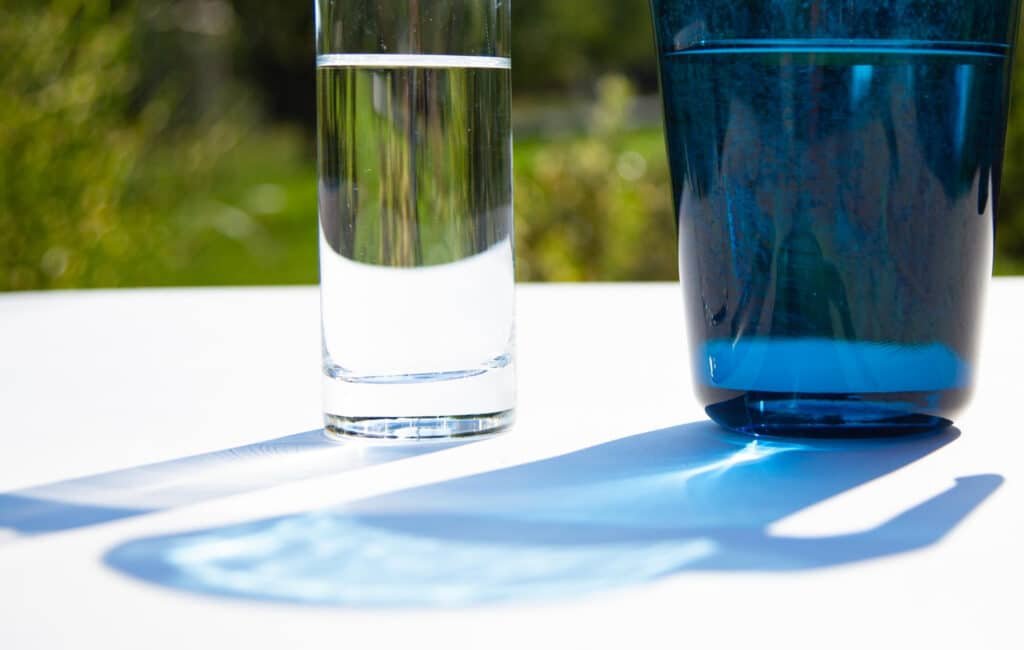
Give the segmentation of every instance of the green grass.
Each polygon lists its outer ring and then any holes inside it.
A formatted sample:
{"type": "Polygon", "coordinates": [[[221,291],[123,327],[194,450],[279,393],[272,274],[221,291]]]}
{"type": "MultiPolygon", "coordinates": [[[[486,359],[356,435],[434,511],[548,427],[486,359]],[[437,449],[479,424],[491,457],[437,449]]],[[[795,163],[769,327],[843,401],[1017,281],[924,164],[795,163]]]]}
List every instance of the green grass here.
{"type": "MultiPolygon", "coordinates": [[[[143,269],[138,269],[141,281],[128,284],[185,285],[268,285],[315,283],[317,279],[317,227],[315,153],[313,145],[296,132],[282,130],[246,137],[224,157],[201,186],[207,191],[185,196],[170,208],[167,220],[175,225],[177,236],[165,267],[157,278],[143,269]]],[[[162,160],[158,158],[149,174],[173,173],[170,169],[179,161],[175,155],[162,160]]],[[[123,276],[131,278],[135,269],[124,269],[123,276]]]]}
{"type": "MultiPolygon", "coordinates": [[[[183,189],[160,198],[166,204],[165,215],[152,215],[153,222],[166,223],[162,256],[151,264],[129,258],[111,272],[115,286],[175,286],[308,284],[317,282],[317,218],[314,144],[295,130],[251,133],[238,141],[203,177],[186,182],[167,180],[181,173],[181,153],[156,153],[145,163],[136,183],[183,189]]],[[[515,145],[515,174],[527,197],[517,197],[518,254],[521,277],[534,280],[608,279],[674,279],[675,246],[666,241],[671,235],[663,141],[660,129],[618,133],[606,143],[592,136],[569,136],[553,140],[521,139],[515,145]],[[615,176],[615,157],[626,151],[640,154],[652,169],[636,184],[617,177],[606,184],[603,178],[615,176]],[[571,184],[593,188],[608,185],[609,193],[569,200],[571,184]],[[609,159],[592,167],[589,178],[566,178],[565,173],[585,175],[586,155],[609,159]],[[560,161],[559,174],[548,179],[540,172],[554,160],[560,161]],[[645,183],[650,200],[637,199],[632,192],[645,183]],[[636,266],[632,260],[644,258],[644,265],[636,266]]],[[[1024,273],[1024,261],[997,255],[995,273],[1005,275],[1024,273]]]]}
{"type": "MultiPolygon", "coordinates": [[[[173,178],[184,165],[181,152],[171,150],[154,154],[143,166],[135,182],[145,187],[181,188],[148,199],[150,204],[164,202],[166,214],[154,220],[168,223],[163,254],[151,264],[128,262],[114,270],[120,286],[278,285],[317,282],[317,213],[314,145],[296,131],[280,130],[247,135],[211,169],[194,172],[204,176],[186,181],[173,178]]],[[[515,143],[515,173],[525,186],[533,180],[539,157],[557,155],[568,159],[586,138],[576,136],[550,141],[528,138],[515,143]]],[[[540,183],[545,211],[517,215],[523,230],[556,225],[560,232],[593,229],[588,214],[557,215],[553,211],[560,206],[560,187],[540,183]]],[[[621,135],[614,149],[639,152],[655,166],[664,165],[663,143],[659,129],[621,135]]],[[[646,221],[652,217],[648,214],[614,214],[615,221],[646,221]]],[[[544,241],[547,247],[573,246],[557,233],[544,241]]],[[[528,242],[519,242],[519,258],[535,253],[528,242]]],[[[573,279],[570,271],[554,278],[534,275],[528,279],[573,279]]],[[[624,272],[609,270],[610,277],[621,280],[624,272]]],[[[674,245],[662,252],[674,256],[674,245]]],[[[610,170],[599,169],[594,172],[602,176],[610,170]]]]}

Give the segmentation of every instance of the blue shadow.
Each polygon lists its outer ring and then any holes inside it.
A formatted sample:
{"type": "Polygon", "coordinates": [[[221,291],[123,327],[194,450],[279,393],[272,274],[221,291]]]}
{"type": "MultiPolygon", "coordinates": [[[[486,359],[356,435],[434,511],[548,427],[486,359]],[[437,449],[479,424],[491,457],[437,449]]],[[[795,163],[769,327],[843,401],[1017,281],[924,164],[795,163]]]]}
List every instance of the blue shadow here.
{"type": "Polygon", "coordinates": [[[443,607],[569,597],[636,584],[687,571],[743,571],[766,572],[809,570],[907,552],[934,544],[1001,485],[1001,476],[983,475],[960,478],[949,489],[873,529],[853,534],[808,538],[779,537],[767,531],[771,523],[904,466],[955,440],[959,432],[885,440],[784,442],[728,434],[710,423],[696,423],[637,435],[549,459],[376,497],[338,508],[129,542],[112,549],[104,559],[110,567],[145,581],[190,592],[253,600],[356,607],[443,607]]]}
{"type": "Polygon", "coordinates": [[[372,446],[332,441],[319,429],[239,447],[28,488],[0,495],[0,529],[11,529],[23,535],[37,535],[84,527],[269,487],[292,481],[327,475],[442,449],[445,445],[423,446],[372,446]]]}

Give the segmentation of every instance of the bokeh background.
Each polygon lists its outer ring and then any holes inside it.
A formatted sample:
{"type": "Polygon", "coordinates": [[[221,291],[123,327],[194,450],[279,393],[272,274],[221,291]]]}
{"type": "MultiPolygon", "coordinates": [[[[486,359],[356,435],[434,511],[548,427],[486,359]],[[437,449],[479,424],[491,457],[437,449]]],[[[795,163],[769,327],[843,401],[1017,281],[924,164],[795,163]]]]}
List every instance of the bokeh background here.
{"type": "MultiPolygon", "coordinates": [[[[311,283],[317,281],[312,0],[1,0],[0,21],[0,290],[84,287],[311,283]]],[[[654,54],[646,2],[515,0],[513,7],[515,182],[518,275],[522,280],[666,280],[675,278],[674,227],[660,119],[654,54]]],[[[1017,63],[997,238],[997,273],[1024,273],[1024,56],[1017,63]]]]}

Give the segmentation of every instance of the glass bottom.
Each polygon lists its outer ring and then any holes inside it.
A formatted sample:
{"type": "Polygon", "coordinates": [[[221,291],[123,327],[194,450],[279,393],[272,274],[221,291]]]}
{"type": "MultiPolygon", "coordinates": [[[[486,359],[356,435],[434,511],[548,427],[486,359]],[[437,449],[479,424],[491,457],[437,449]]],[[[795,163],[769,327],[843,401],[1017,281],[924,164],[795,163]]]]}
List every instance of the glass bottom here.
{"type": "Polygon", "coordinates": [[[324,417],[326,434],[337,439],[358,439],[374,441],[393,441],[397,442],[438,441],[472,438],[496,434],[509,428],[514,423],[514,409],[493,413],[469,415],[401,417],[350,417],[326,413],[324,417]]]}
{"type": "Polygon", "coordinates": [[[886,437],[917,434],[941,430],[951,425],[952,420],[919,411],[914,404],[871,400],[867,397],[852,395],[783,394],[777,393],[747,392],[743,395],[707,406],[705,411],[712,420],[728,429],[747,434],[786,437],[814,437],[847,438],[886,437]]]}

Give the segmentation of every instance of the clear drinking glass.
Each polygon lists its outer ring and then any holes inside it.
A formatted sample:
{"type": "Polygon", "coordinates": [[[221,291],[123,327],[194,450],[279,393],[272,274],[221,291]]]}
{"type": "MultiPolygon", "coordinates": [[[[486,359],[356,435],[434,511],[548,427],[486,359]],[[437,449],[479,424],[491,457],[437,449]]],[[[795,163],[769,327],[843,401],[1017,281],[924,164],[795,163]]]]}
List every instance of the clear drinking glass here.
{"type": "Polygon", "coordinates": [[[315,0],[317,43],[319,221],[325,424],[334,435],[389,439],[436,439],[493,433],[511,425],[515,400],[514,337],[514,285],[509,56],[510,4],[508,0],[315,0]]]}
{"type": "Polygon", "coordinates": [[[711,418],[732,429],[754,433],[822,435],[887,435],[948,426],[967,400],[973,382],[981,303],[992,262],[993,222],[998,204],[1014,42],[1020,14],[1020,0],[652,0],[679,236],[679,258],[697,390],[711,418]]]}

